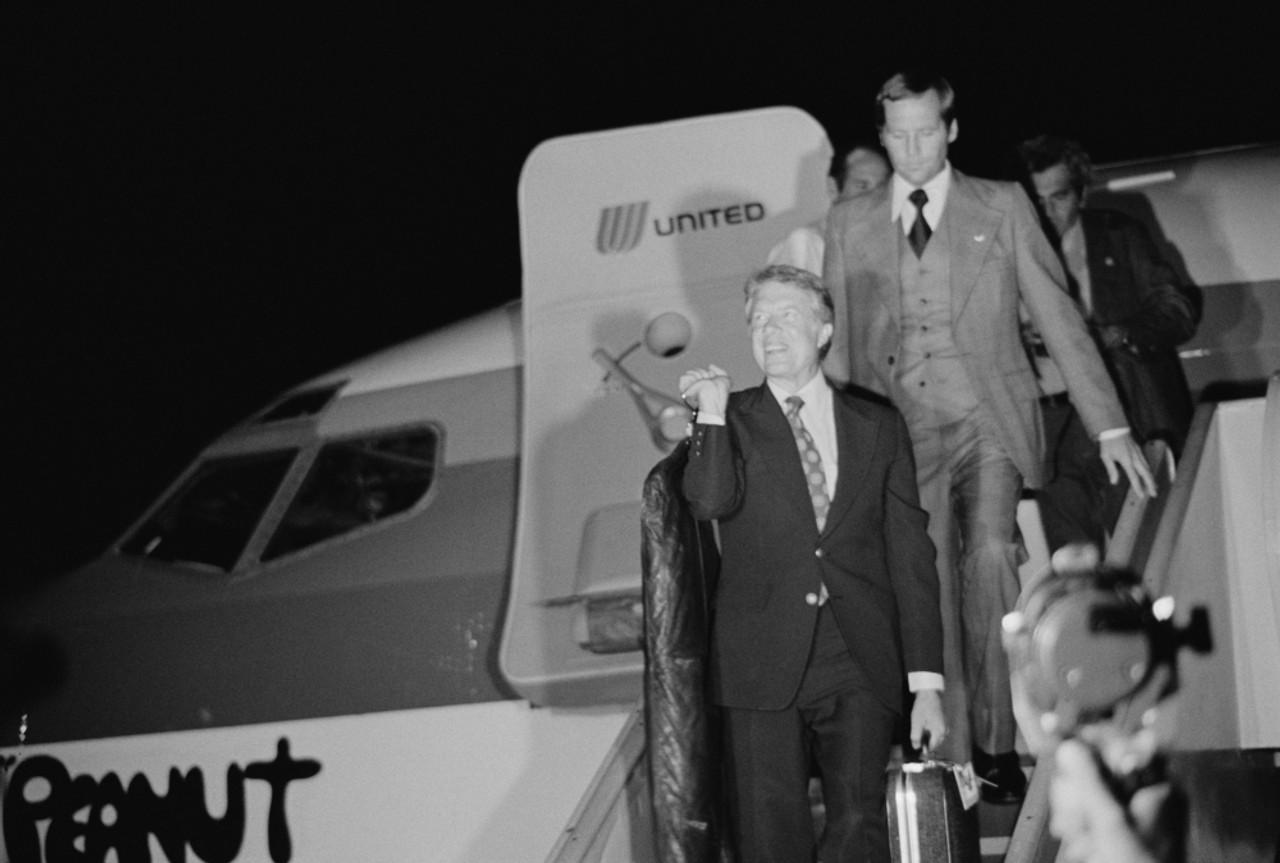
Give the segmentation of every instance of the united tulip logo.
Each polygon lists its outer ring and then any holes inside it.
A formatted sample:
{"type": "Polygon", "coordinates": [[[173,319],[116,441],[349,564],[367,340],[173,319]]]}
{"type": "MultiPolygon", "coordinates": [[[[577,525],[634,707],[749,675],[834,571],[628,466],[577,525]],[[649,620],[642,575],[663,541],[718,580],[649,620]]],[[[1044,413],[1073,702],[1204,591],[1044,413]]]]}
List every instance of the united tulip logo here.
{"type": "Polygon", "coordinates": [[[601,212],[596,243],[597,252],[606,255],[626,253],[636,248],[642,238],[648,211],[649,202],[646,201],[602,208],[601,212]]]}

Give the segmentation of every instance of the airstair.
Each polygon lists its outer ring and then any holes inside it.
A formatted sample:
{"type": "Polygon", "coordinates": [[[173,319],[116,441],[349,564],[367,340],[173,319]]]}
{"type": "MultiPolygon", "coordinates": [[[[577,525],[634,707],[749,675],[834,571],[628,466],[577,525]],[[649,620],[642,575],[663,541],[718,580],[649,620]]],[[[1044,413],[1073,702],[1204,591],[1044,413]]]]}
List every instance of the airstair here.
{"type": "MultiPolygon", "coordinates": [[[[1200,405],[1177,472],[1163,447],[1149,447],[1148,458],[1160,481],[1159,497],[1144,501],[1132,496],[1126,502],[1108,551],[1107,561],[1136,571],[1152,596],[1172,596],[1181,616],[1197,605],[1208,609],[1216,649],[1206,656],[1181,655],[1176,731],[1169,745],[1170,770],[1188,793],[1187,843],[1189,860],[1274,861],[1277,853],[1280,801],[1280,676],[1280,376],[1271,379],[1267,397],[1200,405]]],[[[644,706],[638,704],[547,859],[548,863],[725,863],[724,850],[711,842],[672,842],[680,827],[654,805],[653,731],[646,724],[644,706]]],[[[1050,773],[1024,760],[1031,782],[1022,807],[979,804],[983,863],[1054,863],[1060,846],[1048,830],[1050,773]]]]}

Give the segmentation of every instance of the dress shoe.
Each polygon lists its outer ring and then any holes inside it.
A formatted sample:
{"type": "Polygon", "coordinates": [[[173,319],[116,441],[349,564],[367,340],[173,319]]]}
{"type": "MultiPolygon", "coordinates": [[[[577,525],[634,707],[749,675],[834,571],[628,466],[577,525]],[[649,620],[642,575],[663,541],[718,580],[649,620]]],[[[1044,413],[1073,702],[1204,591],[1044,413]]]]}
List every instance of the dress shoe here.
{"type": "Polygon", "coordinates": [[[1020,758],[1016,752],[1007,752],[990,755],[975,747],[973,753],[974,772],[980,781],[982,799],[989,803],[998,804],[1020,803],[1024,798],[1026,791],[1026,778],[1021,768],[1020,758]]]}

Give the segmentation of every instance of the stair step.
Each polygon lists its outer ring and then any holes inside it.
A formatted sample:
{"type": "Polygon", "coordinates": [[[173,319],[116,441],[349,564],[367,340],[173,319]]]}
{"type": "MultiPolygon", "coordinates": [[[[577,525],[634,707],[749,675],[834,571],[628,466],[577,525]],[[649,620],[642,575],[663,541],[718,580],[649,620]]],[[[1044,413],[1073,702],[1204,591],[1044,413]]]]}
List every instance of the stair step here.
{"type": "MultiPolygon", "coordinates": [[[[1012,833],[1017,823],[1021,808],[1021,804],[992,804],[981,800],[978,806],[980,845],[982,863],[1002,863],[1008,848],[1012,833]]],[[[1029,757],[1023,756],[1023,771],[1027,776],[1029,783],[1032,770],[1032,765],[1029,757]]]]}

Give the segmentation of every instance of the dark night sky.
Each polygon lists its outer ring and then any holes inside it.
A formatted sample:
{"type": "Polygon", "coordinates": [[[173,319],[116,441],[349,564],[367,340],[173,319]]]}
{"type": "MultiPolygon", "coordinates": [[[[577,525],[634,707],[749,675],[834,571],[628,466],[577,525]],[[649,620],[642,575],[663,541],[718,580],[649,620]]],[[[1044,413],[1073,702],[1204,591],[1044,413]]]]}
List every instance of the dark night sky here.
{"type": "Polygon", "coordinates": [[[780,104],[804,107],[839,141],[867,127],[874,90],[896,67],[925,59],[947,74],[958,92],[961,130],[952,162],[974,174],[1009,177],[1013,145],[1040,130],[1073,134],[1102,162],[1280,139],[1277,56],[1280,37],[1270,3],[1202,3],[1190,13],[1168,9],[1117,18],[1122,1],[1086,7],[1053,4],[1076,23],[1057,24],[1046,3],[911,4],[927,22],[908,35],[908,15],[877,4],[845,4],[840,15],[798,6],[729,21],[682,6],[594,5],[575,12],[510,12],[496,6],[416,3],[255,3],[232,13],[221,4],[173,1],[121,11],[116,4],[17,2],[0,15],[4,163],[6,415],[14,436],[8,475],[10,557],[0,591],[79,562],[107,545],[210,439],[290,385],[365,353],[520,295],[516,184],[525,155],[546,137],[780,104]]]}

